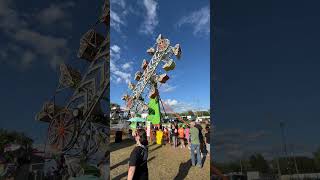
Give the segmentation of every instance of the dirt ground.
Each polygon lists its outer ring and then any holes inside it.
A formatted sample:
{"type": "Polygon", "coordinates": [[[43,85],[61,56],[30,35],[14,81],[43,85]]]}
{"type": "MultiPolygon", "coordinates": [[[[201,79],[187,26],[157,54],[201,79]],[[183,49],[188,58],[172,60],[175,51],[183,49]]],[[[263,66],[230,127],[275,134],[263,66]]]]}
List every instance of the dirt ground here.
{"type": "MultiPolygon", "coordinates": [[[[168,145],[159,146],[161,145],[150,145],[149,148],[148,166],[149,172],[149,180],[169,180],[173,179],[177,180],[184,179],[188,179],[205,180],[210,179],[210,158],[208,157],[203,158],[204,164],[202,168],[196,167],[191,166],[190,151],[188,148],[179,148],[174,149],[168,145]]],[[[111,136],[111,147],[110,161],[111,159],[110,171],[111,179],[119,180],[127,178],[128,163],[129,157],[131,152],[135,146],[135,140],[125,139],[120,143],[116,143],[112,142],[113,138],[111,136]]]]}

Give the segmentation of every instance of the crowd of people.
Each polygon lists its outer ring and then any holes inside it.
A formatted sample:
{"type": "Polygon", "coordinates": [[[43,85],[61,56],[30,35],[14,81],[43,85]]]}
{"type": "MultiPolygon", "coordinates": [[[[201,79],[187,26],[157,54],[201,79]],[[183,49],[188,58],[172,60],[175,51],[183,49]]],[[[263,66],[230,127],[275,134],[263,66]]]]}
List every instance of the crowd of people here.
{"type": "Polygon", "coordinates": [[[190,151],[192,166],[197,166],[201,169],[203,165],[202,162],[202,158],[205,156],[210,156],[210,125],[208,121],[198,122],[193,121],[188,124],[179,124],[175,122],[163,125],[151,125],[144,128],[140,128],[131,132],[136,141],[137,145],[131,153],[129,160],[128,180],[135,179],[148,179],[148,168],[147,164],[148,152],[148,145],[155,144],[164,145],[168,145],[175,149],[180,148],[188,148],[190,151]]]}
{"type": "Polygon", "coordinates": [[[149,128],[147,127],[145,128],[148,140],[150,144],[156,143],[162,145],[170,145],[174,148],[187,148],[191,150],[193,144],[198,144],[202,155],[207,154],[209,157],[210,147],[210,126],[208,122],[198,122],[192,121],[189,125],[181,124],[176,123],[178,122],[171,123],[167,125],[153,125],[149,128]],[[191,128],[196,128],[192,132],[191,128]]]}

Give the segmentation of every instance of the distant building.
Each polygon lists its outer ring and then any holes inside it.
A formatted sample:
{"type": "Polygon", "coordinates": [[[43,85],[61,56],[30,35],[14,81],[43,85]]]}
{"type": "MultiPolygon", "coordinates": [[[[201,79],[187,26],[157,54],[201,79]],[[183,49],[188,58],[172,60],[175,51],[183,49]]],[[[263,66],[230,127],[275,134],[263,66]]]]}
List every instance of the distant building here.
{"type": "Polygon", "coordinates": [[[251,171],[247,172],[247,180],[258,180],[262,177],[260,177],[260,173],[257,171],[251,171]]]}
{"type": "Polygon", "coordinates": [[[210,116],[198,116],[196,119],[197,122],[201,122],[205,120],[208,120],[210,123],[210,116]]]}
{"type": "Polygon", "coordinates": [[[320,173],[310,173],[306,174],[298,174],[286,175],[282,175],[280,179],[281,180],[293,180],[308,179],[320,179],[320,173]]]}

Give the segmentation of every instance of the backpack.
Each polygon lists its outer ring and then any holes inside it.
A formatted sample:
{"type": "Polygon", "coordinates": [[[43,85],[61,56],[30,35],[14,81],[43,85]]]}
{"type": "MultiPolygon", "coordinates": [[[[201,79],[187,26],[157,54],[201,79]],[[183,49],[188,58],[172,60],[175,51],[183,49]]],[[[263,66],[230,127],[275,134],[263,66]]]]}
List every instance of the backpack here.
{"type": "Polygon", "coordinates": [[[148,155],[148,151],[147,147],[143,146],[139,146],[141,149],[141,156],[143,161],[146,161],[139,166],[143,166],[146,162],[147,164],[148,155]]]}

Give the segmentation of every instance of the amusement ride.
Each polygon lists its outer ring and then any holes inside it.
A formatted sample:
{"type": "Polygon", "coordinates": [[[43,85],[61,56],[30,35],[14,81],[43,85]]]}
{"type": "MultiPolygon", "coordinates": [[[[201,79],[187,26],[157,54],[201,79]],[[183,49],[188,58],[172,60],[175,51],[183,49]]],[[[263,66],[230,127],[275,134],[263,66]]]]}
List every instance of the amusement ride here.
{"type": "Polygon", "coordinates": [[[57,154],[61,153],[65,154],[90,156],[96,152],[102,144],[108,144],[109,139],[108,130],[109,123],[108,119],[107,106],[109,100],[107,95],[109,87],[109,46],[110,40],[108,31],[110,15],[109,2],[105,0],[102,9],[102,14],[96,22],[80,39],[80,47],[78,53],[78,58],[82,59],[85,67],[83,72],[66,64],[60,64],[60,76],[58,86],[55,91],[53,96],[50,101],[44,103],[42,109],[36,116],[36,120],[49,123],[47,134],[46,146],[50,146],[57,154]],[[59,98],[63,98],[63,102],[57,102],[59,98]]]}

